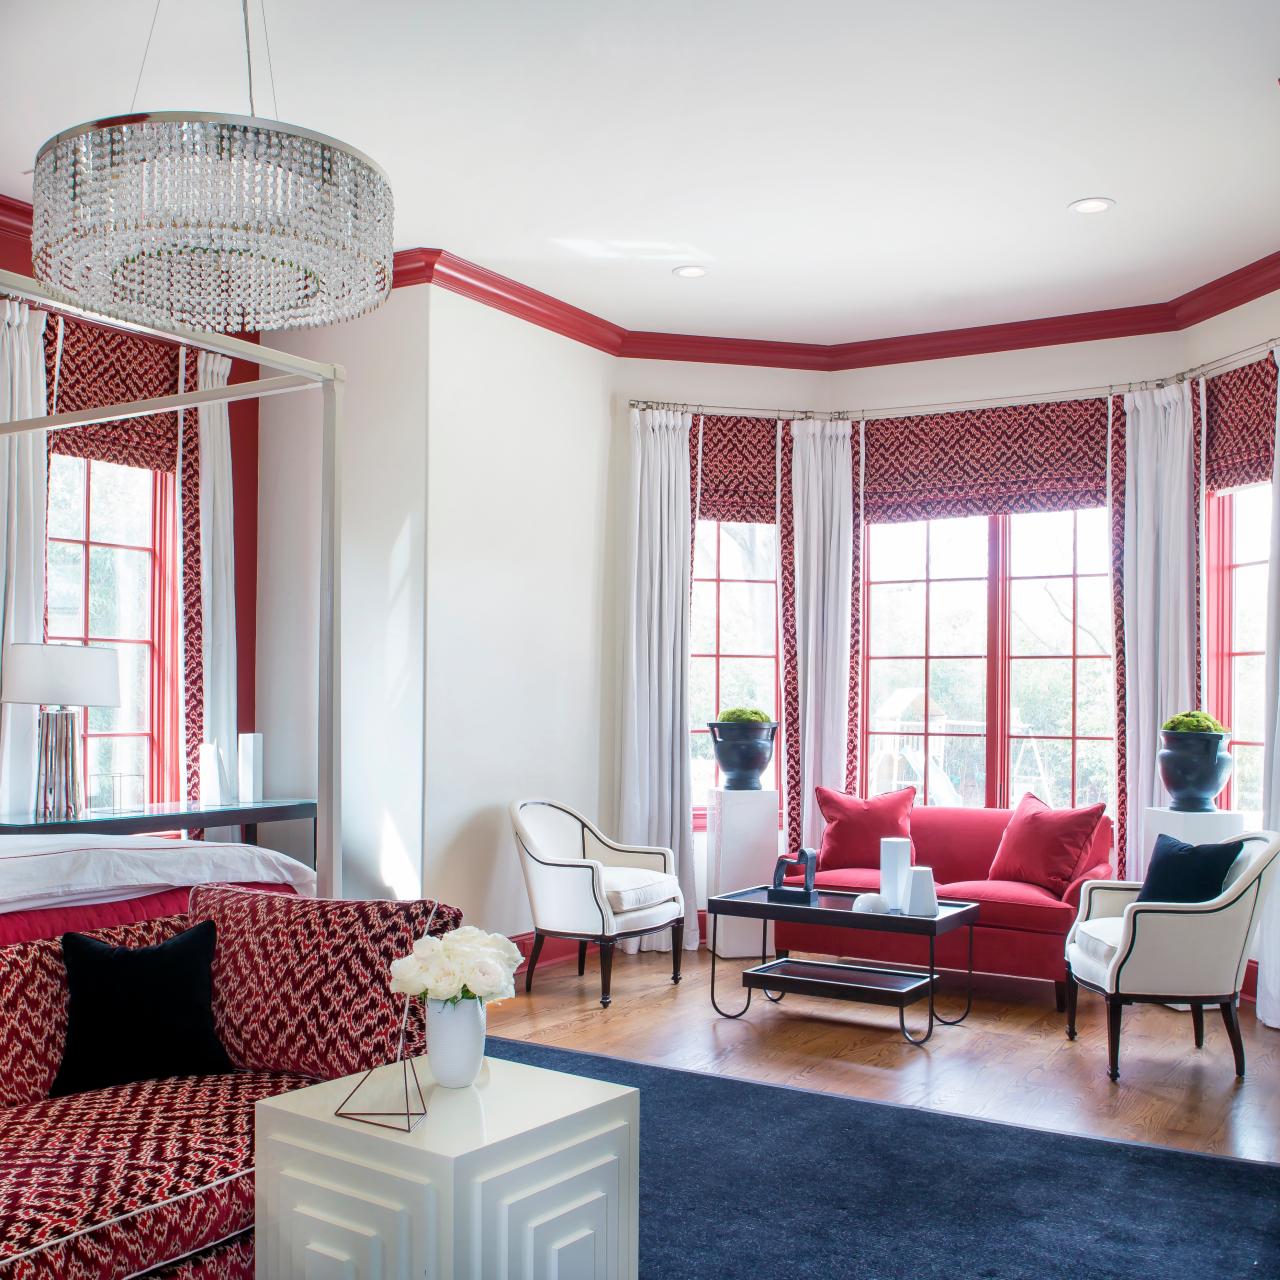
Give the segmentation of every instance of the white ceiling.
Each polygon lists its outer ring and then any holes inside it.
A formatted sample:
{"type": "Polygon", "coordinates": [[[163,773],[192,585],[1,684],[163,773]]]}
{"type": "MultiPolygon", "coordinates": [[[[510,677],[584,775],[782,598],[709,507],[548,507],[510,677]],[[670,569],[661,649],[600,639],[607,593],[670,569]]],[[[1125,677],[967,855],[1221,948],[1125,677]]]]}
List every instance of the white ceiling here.
{"type": "MultiPolygon", "coordinates": [[[[368,152],[389,171],[397,201],[396,245],[442,247],[633,329],[834,342],[1164,300],[1280,248],[1280,4],[1273,0],[1112,0],[871,3],[861,0],[265,0],[281,118],[338,136],[368,152]],[[1068,213],[1067,201],[1094,193],[1115,197],[1117,208],[1096,218],[1068,213]],[[704,280],[677,280],[669,268],[696,260],[710,269],[704,280]]],[[[128,109],[155,0],[0,0],[0,60],[6,85],[0,121],[0,192],[30,199],[29,169],[40,142],[61,127],[128,109]]],[[[247,110],[238,0],[162,0],[137,109],[247,110]]],[[[251,0],[262,82],[266,79],[257,0],[251,0]]],[[[272,115],[269,89],[259,84],[258,114],[272,115]]]]}

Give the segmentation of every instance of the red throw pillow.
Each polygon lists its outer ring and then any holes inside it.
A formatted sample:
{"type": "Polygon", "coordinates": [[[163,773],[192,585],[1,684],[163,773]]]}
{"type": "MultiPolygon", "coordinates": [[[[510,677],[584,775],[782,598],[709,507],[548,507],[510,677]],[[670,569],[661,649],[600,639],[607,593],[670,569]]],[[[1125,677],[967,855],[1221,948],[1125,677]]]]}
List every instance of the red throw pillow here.
{"type": "Polygon", "coordinates": [[[1091,846],[1092,839],[1105,807],[1103,803],[1072,810],[1053,810],[1031,793],[1025,793],[1003,834],[989,871],[989,879],[1029,883],[1041,886],[1061,898],[1074,879],[1091,846]]]}
{"type": "Polygon", "coordinates": [[[815,790],[817,804],[826,823],[818,858],[818,869],[823,870],[842,868],[880,868],[880,841],[882,837],[910,837],[910,816],[916,788],[910,787],[864,799],[818,786],[815,790]]]}

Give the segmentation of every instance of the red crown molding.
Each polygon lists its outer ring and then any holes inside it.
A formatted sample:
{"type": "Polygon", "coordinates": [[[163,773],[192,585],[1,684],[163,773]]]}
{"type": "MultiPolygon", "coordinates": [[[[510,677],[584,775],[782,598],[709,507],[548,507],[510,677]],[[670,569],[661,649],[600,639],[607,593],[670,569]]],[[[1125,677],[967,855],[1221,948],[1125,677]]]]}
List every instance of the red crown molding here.
{"type": "MultiPolygon", "coordinates": [[[[1029,320],[827,345],[628,330],[528,286],[439,249],[415,248],[395,253],[393,287],[434,284],[614,356],[626,358],[728,364],[827,372],[1180,331],[1280,289],[1280,251],[1165,302],[1029,320]]],[[[32,210],[28,203],[0,194],[0,232],[30,241],[32,210]]]]}

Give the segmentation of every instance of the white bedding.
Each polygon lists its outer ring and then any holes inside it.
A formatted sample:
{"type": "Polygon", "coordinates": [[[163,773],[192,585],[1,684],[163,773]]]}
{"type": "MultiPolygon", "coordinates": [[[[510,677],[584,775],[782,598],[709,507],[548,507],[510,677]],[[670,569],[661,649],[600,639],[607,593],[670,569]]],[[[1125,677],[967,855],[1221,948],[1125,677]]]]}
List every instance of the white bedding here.
{"type": "Polygon", "coordinates": [[[174,888],[212,882],[259,882],[289,884],[304,896],[315,896],[316,873],[295,859],[258,846],[144,836],[68,835],[35,836],[0,836],[0,913],[116,901],[174,888]]]}

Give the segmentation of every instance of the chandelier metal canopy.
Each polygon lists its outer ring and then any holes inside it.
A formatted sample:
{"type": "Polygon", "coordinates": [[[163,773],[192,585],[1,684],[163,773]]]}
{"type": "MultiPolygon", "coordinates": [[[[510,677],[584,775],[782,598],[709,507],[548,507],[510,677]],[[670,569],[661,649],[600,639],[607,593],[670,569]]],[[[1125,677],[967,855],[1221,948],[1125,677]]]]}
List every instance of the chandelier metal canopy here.
{"type": "Polygon", "coordinates": [[[36,276],[60,296],[86,308],[153,325],[173,324],[217,332],[275,330],[332,324],[367,313],[386,299],[392,283],[393,198],[386,176],[367,156],[335,139],[271,120],[222,114],[155,112],[102,119],[58,133],[39,150],[34,171],[33,262],[36,276]]]}

